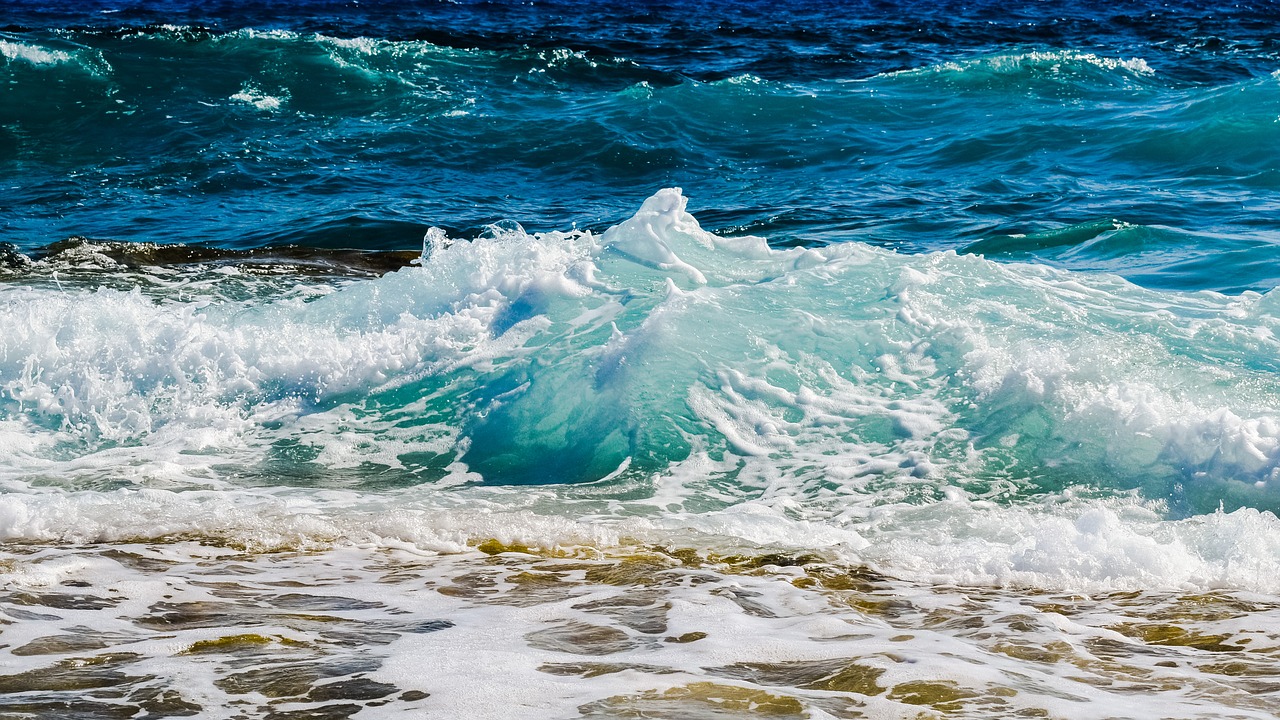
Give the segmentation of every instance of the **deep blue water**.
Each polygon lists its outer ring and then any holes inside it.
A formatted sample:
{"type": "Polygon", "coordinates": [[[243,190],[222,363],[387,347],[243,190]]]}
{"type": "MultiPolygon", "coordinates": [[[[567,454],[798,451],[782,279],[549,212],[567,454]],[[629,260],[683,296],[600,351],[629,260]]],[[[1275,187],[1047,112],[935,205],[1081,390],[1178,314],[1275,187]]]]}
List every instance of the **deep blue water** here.
{"type": "Polygon", "coordinates": [[[1274,3],[1160,3],[476,2],[444,3],[0,2],[0,239],[31,255],[71,236],[136,243],[183,243],[242,249],[285,244],[319,248],[416,249],[430,225],[467,238],[496,220],[515,220],[531,231],[608,227],[630,215],[658,187],[681,186],[703,226],[720,234],[758,234],[777,247],[859,241],[914,253],[944,249],[1119,274],[1145,286],[1170,289],[1267,290],[1277,283],[1280,171],[1280,9],[1274,3]]]}

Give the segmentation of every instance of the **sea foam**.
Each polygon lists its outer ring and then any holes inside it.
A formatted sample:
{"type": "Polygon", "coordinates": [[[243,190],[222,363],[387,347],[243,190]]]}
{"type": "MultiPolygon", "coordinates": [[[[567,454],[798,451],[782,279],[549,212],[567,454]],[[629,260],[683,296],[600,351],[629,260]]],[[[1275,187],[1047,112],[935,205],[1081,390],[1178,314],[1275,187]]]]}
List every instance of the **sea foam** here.
{"type": "Polygon", "coordinates": [[[677,189],[650,197],[633,217],[598,236],[585,232],[530,234],[511,224],[469,241],[435,239],[419,266],[313,293],[226,295],[215,288],[237,276],[213,272],[209,283],[135,290],[9,286],[0,291],[0,315],[13,330],[0,341],[0,367],[4,368],[5,537],[85,541],[204,536],[235,545],[288,547],[388,541],[450,552],[495,532],[492,522],[468,527],[468,512],[499,513],[522,543],[553,546],[668,542],[686,532],[701,543],[816,548],[906,575],[1052,587],[1271,587],[1253,570],[1273,564],[1275,484],[1280,428],[1271,409],[1279,392],[1268,364],[1276,342],[1270,296],[1154,293],[1120,280],[944,253],[908,257],[854,242],[818,249],[771,249],[761,237],[720,237],[702,230],[677,189]],[[1250,542],[1224,550],[1213,527],[1229,527],[1250,542]]]}

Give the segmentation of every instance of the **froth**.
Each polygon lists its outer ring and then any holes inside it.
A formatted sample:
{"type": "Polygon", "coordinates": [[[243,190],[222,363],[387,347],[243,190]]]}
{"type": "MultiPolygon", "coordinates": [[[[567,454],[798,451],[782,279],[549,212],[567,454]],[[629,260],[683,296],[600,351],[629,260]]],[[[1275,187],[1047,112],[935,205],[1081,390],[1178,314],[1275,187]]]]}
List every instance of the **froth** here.
{"type": "Polygon", "coordinates": [[[1061,589],[1095,593],[1138,590],[1199,591],[1227,588],[1273,593],[1280,587],[1273,579],[1280,568],[1280,525],[1273,514],[1249,509],[1227,514],[1216,513],[1180,521],[1166,521],[1140,504],[1099,501],[1068,501],[1063,508],[1000,508],[984,502],[952,501],[934,506],[886,511],[874,521],[881,531],[867,535],[875,540],[861,556],[899,575],[942,584],[969,584],[1061,589]]]}
{"type": "Polygon", "coordinates": [[[274,111],[279,109],[288,100],[288,93],[284,92],[280,95],[270,95],[251,84],[245,84],[240,91],[232,95],[230,99],[242,102],[253,106],[260,110],[274,111]]]}
{"type": "Polygon", "coordinates": [[[826,549],[885,569],[978,583],[1022,583],[1054,587],[1253,586],[1237,569],[1270,562],[1278,488],[1280,425],[1272,410],[1280,392],[1264,359],[1275,355],[1271,298],[1149,292],[1119,280],[943,253],[910,257],[851,242],[826,248],[773,250],[759,237],[722,238],[702,230],[676,188],[647,199],[635,216],[598,237],[586,232],[529,234],[511,223],[471,241],[450,241],[435,232],[420,266],[319,291],[231,298],[208,285],[139,291],[11,286],[0,291],[0,315],[13,330],[0,340],[4,398],[0,434],[11,538],[95,540],[196,536],[261,547],[395,540],[431,550],[460,549],[492,531],[478,513],[527,511],[559,519],[544,527],[530,520],[526,542],[554,544],[691,533],[703,542],[826,549]],[[1259,555],[1213,554],[1205,523],[1238,524],[1259,555]],[[441,535],[434,511],[462,517],[441,535]]]}
{"type": "Polygon", "coordinates": [[[74,73],[95,81],[105,80],[113,73],[113,68],[101,51],[78,45],[63,45],[64,50],[33,43],[16,42],[0,38],[0,58],[4,59],[0,67],[8,66],[12,72],[28,71],[38,74],[28,79],[37,84],[44,73],[58,72],[65,68],[74,73]]]}
{"type": "Polygon", "coordinates": [[[801,520],[797,503],[768,498],[703,512],[655,512],[627,517],[603,516],[585,499],[549,489],[514,498],[507,491],[478,489],[459,494],[417,491],[378,496],[348,491],[263,491],[180,492],[124,489],[108,492],[9,494],[0,497],[0,537],[7,541],[77,543],[177,541],[186,539],[255,551],[312,550],[349,546],[407,549],[428,553],[458,553],[492,539],[509,546],[613,555],[635,546],[688,547],[724,554],[764,551],[820,554],[832,562],[868,564],[895,577],[934,584],[1019,587],[1091,593],[1138,590],[1192,592],[1225,589],[1272,593],[1280,591],[1280,525],[1273,514],[1248,509],[1169,522],[1139,502],[1066,499],[1042,507],[1002,506],[953,494],[951,499],[927,505],[894,504],[879,507],[860,520],[801,520]],[[573,514],[545,514],[554,506],[573,514]]]}
{"type": "Polygon", "coordinates": [[[572,547],[607,549],[620,546],[623,535],[643,533],[649,524],[641,520],[610,524],[537,514],[519,508],[522,502],[504,502],[500,494],[476,497],[464,505],[458,498],[434,497],[428,493],[400,493],[382,497],[334,490],[307,494],[297,492],[238,490],[215,492],[177,492],[148,489],[123,489],[107,492],[56,493],[10,493],[0,496],[0,537],[7,541],[74,543],[106,543],[192,540],[256,552],[311,550],[356,546],[410,549],[424,553],[458,553],[488,538],[510,545],[549,549],[572,547]]]}
{"type": "Polygon", "coordinates": [[[41,46],[0,40],[0,55],[8,61],[22,61],[36,66],[49,65],[56,65],[72,61],[72,54],[59,50],[52,50],[41,46]]]}

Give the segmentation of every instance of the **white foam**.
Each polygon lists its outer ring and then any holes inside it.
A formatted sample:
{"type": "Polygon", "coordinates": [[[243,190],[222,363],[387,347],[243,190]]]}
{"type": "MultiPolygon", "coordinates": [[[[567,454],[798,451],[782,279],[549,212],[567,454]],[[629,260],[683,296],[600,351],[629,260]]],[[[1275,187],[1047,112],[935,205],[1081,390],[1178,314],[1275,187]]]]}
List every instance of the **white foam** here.
{"type": "Polygon", "coordinates": [[[259,110],[272,111],[280,109],[287,100],[289,96],[287,92],[282,92],[277,95],[269,95],[251,83],[245,83],[240,91],[230,96],[230,99],[254,106],[259,110]]]}
{"type": "MultiPolygon", "coordinates": [[[[922,693],[954,691],[959,712],[1106,718],[1118,715],[1269,718],[1271,709],[1249,689],[1275,663],[1267,658],[1274,620],[1256,596],[1104,596],[1093,598],[915,585],[853,575],[838,566],[762,567],[740,572],[714,562],[687,567],[672,556],[636,547],[633,558],[547,557],[517,552],[424,558],[420,554],[350,549],[315,553],[257,555],[178,543],[163,546],[125,545],[104,554],[97,548],[59,548],[0,559],[0,577],[23,601],[5,604],[6,642],[16,649],[42,640],[49,652],[4,654],[5,674],[57,672],[52,677],[125,666],[112,691],[153,683],[202,705],[209,718],[304,707],[303,698],[260,694],[257,680],[285,677],[305,691],[315,670],[323,683],[355,675],[391,685],[385,700],[360,710],[374,717],[460,716],[491,719],[650,711],[671,716],[760,708],[821,717],[863,712],[878,717],[916,717],[922,693]],[[1164,644],[1158,633],[1177,631],[1214,648],[1164,644]],[[1221,673],[1227,662],[1247,662],[1257,676],[1221,673]],[[815,579],[844,577],[856,587],[819,589],[815,579]],[[814,682],[847,671],[842,688],[814,682]],[[405,690],[421,691],[419,700],[396,699],[405,690]],[[69,638],[91,649],[57,648],[69,638]],[[1149,626],[1158,632],[1153,641],[1141,634],[1149,626]]],[[[101,699],[93,686],[76,697],[101,699]]]]}
{"type": "Polygon", "coordinates": [[[1123,281],[945,253],[907,257],[853,242],[814,250],[772,250],[759,238],[719,238],[701,229],[678,189],[650,197],[633,218],[604,233],[530,233],[505,225],[471,242],[434,238],[421,265],[366,281],[298,291],[296,277],[233,299],[217,283],[242,283],[235,274],[166,281],[145,292],[77,287],[0,287],[0,411],[0,536],[15,540],[88,543],[201,536],[226,545],[270,548],[376,544],[452,553],[493,535],[541,546],[582,544],[607,548],[634,542],[817,550],[901,576],[941,581],[1068,589],[1225,587],[1273,591],[1280,533],[1274,517],[1280,461],[1279,383],[1248,359],[1279,355],[1269,296],[1153,293],[1123,281]],[[512,477],[554,485],[514,488],[502,484],[512,477]]]}
{"type": "Polygon", "coordinates": [[[919,508],[886,508],[872,523],[877,531],[863,530],[873,542],[860,556],[900,576],[944,584],[1006,585],[1094,593],[1137,590],[1197,592],[1218,589],[1240,589],[1273,594],[1280,590],[1280,523],[1273,514],[1246,509],[1176,521],[1163,520],[1138,503],[1073,502],[1062,508],[1001,507],[990,504],[952,501],[919,508]]]}
{"type": "Polygon", "coordinates": [[[260,551],[324,548],[353,545],[417,549],[422,552],[462,552],[472,543],[494,538],[501,542],[548,548],[581,546],[618,547],[621,535],[644,533],[650,525],[642,521],[605,523],[536,514],[518,509],[521,503],[503,503],[501,495],[474,497],[471,502],[458,508],[460,499],[411,492],[376,496],[345,491],[232,490],[213,492],[120,489],[108,492],[79,492],[7,493],[0,496],[0,539],[65,543],[107,543],[199,539],[260,551]]]}
{"type": "Polygon", "coordinates": [[[70,53],[59,50],[52,50],[42,46],[8,41],[0,39],[0,55],[8,61],[22,61],[37,66],[52,66],[72,62],[74,56],[70,53]]]}

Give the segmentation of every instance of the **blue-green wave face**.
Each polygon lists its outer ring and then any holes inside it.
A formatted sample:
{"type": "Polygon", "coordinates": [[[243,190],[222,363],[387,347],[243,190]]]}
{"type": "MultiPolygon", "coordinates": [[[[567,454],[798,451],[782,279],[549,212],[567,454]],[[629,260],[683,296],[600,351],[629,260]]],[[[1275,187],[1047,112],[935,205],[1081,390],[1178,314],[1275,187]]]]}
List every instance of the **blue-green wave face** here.
{"type": "Polygon", "coordinates": [[[1150,291],[1112,276],[1094,276],[946,252],[907,256],[853,241],[819,248],[771,249],[760,237],[719,237],[700,228],[679,190],[667,189],[648,199],[634,217],[603,232],[527,233],[513,224],[464,242],[433,231],[420,263],[372,280],[316,283],[246,276],[231,265],[188,272],[176,283],[158,270],[137,275],[148,291],[23,284],[0,291],[0,317],[10,330],[0,344],[5,390],[2,421],[12,442],[6,477],[66,487],[250,485],[279,483],[364,490],[464,482],[499,486],[594,483],[600,493],[653,495],[660,484],[679,481],[686,510],[716,508],[777,494],[816,516],[883,504],[931,502],[956,491],[1008,505],[1070,492],[1120,499],[1136,492],[1170,518],[1241,508],[1280,508],[1280,389],[1275,331],[1280,319],[1272,296],[1150,291]]]}

